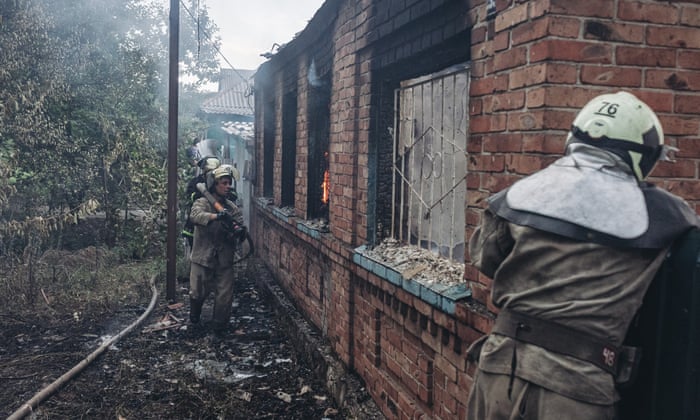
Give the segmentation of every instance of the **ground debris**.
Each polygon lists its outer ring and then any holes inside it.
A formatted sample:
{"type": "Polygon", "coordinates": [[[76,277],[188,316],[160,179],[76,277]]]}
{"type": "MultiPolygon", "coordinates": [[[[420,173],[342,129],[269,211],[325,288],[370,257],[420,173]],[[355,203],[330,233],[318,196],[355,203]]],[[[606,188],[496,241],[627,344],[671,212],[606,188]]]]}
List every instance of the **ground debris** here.
{"type": "Polygon", "coordinates": [[[276,393],[276,397],[283,401],[287,403],[291,403],[292,401],[292,396],[285,392],[279,391],[276,393]]]}
{"type": "Polygon", "coordinates": [[[143,329],[143,333],[148,333],[160,331],[167,329],[181,327],[183,324],[183,320],[177,317],[170,312],[168,312],[157,322],[149,325],[143,329]]]}
{"type": "MultiPolygon", "coordinates": [[[[188,323],[189,300],[185,292],[179,298],[183,305],[159,305],[145,322],[147,327],[127,335],[80,374],[32,411],[34,418],[210,419],[224,418],[229,419],[270,418],[300,419],[345,418],[314,371],[315,366],[304,365],[276,318],[266,294],[257,292],[254,278],[239,269],[230,328],[223,335],[215,335],[208,321],[211,317],[211,299],[205,303],[202,325],[193,326],[188,323]]],[[[0,397],[0,417],[6,417],[48,383],[79,362],[98,345],[101,338],[111,336],[133,321],[139,313],[119,307],[105,313],[99,305],[87,305],[79,311],[63,307],[63,312],[46,316],[34,312],[48,309],[44,305],[23,312],[0,317],[0,376],[7,385],[0,397]]],[[[143,295],[143,302],[129,302],[135,306],[143,305],[151,297],[143,295]]]]}

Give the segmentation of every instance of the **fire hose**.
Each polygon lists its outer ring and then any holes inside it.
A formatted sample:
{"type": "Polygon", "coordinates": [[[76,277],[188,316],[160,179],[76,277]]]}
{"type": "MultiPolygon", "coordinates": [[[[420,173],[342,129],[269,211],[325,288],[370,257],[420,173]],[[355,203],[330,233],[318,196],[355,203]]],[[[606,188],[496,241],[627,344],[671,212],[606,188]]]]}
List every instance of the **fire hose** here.
{"type": "Polygon", "coordinates": [[[245,255],[234,261],[234,265],[248,258],[254,254],[254,245],[251,238],[250,234],[246,229],[246,232],[244,240],[248,242],[249,247],[248,251],[245,255]]]}
{"type": "Polygon", "coordinates": [[[155,274],[149,281],[153,294],[152,298],[148,307],[142,315],[135,321],[124,329],[117,335],[106,341],[98,348],[75,366],[52,383],[37,393],[12,414],[6,420],[15,420],[23,418],[32,412],[32,410],[80,372],[91,363],[108,348],[119,340],[144,321],[153,310],[157,302],[158,292],[155,283],[155,274]]]}
{"type": "MultiPolygon", "coordinates": [[[[214,208],[218,212],[222,212],[226,211],[225,207],[213,197],[211,193],[206,189],[205,183],[200,183],[195,186],[200,192],[209,202],[214,208]]],[[[247,241],[249,246],[248,252],[240,258],[234,261],[234,265],[248,258],[254,254],[254,245],[250,234],[246,228],[244,239],[240,242],[247,241]]]]}

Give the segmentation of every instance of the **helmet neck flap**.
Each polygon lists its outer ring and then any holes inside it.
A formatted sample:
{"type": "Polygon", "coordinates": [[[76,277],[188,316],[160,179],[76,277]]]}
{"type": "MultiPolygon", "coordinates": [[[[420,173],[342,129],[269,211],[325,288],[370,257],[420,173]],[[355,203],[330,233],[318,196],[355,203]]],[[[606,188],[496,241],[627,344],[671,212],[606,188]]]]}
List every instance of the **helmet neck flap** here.
{"type": "Polygon", "coordinates": [[[652,128],[642,135],[643,139],[643,144],[635,143],[625,140],[611,138],[604,136],[597,138],[592,138],[587,132],[583,131],[576,126],[572,126],[571,134],[576,140],[570,140],[569,143],[574,143],[578,142],[608,150],[618,156],[633,169],[636,177],[641,180],[647,177],[659,159],[663,150],[663,146],[659,144],[659,139],[657,130],[652,128]]]}

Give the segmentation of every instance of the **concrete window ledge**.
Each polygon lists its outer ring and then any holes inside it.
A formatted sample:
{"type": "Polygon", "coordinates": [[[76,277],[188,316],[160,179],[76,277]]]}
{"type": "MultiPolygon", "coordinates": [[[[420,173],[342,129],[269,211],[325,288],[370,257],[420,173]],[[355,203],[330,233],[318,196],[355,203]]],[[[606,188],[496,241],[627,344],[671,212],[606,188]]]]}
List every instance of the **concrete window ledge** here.
{"type": "Polygon", "coordinates": [[[257,197],[254,201],[255,204],[259,207],[264,209],[273,204],[273,199],[269,197],[257,197]]]}
{"type": "Polygon", "coordinates": [[[439,309],[451,315],[455,314],[456,306],[457,302],[472,297],[471,289],[467,287],[466,283],[449,284],[433,283],[429,284],[408,279],[395,269],[383,263],[364,255],[365,245],[355,248],[353,255],[353,262],[368,271],[378,276],[403,289],[434,307],[439,309]]]}
{"type": "Polygon", "coordinates": [[[255,202],[258,207],[263,210],[270,212],[277,218],[287,223],[291,223],[295,217],[295,212],[294,208],[290,207],[282,207],[282,208],[272,205],[272,199],[263,197],[264,198],[258,198],[255,202]]]}
{"type": "Polygon", "coordinates": [[[323,223],[322,221],[306,220],[297,222],[296,226],[298,230],[316,239],[320,239],[322,235],[328,233],[329,231],[327,222],[323,223]]]}
{"type": "Polygon", "coordinates": [[[295,212],[293,208],[289,207],[280,208],[272,205],[272,199],[268,198],[260,198],[255,201],[257,207],[270,213],[278,219],[286,223],[291,224],[295,224],[296,228],[300,231],[315,239],[321,239],[323,235],[330,232],[328,222],[322,219],[297,221],[294,223],[296,218],[295,212]]]}

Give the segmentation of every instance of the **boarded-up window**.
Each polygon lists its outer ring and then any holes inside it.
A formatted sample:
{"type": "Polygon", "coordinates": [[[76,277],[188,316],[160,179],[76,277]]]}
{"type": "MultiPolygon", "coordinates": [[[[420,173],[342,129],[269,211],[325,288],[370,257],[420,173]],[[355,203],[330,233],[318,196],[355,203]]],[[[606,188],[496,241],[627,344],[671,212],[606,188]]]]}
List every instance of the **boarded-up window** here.
{"type": "Polygon", "coordinates": [[[438,255],[462,262],[464,256],[466,180],[467,171],[466,152],[468,124],[468,65],[452,66],[440,72],[414,79],[402,81],[395,97],[396,119],[394,134],[394,158],[392,236],[404,242],[431,250],[438,255]]]}

